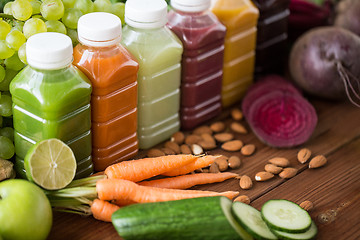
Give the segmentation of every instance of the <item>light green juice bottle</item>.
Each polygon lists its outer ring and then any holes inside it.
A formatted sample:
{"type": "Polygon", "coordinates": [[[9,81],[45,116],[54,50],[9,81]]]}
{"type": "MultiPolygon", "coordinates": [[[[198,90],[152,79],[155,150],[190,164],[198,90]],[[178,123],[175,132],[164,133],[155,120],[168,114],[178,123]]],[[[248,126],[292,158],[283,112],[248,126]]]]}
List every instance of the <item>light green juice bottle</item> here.
{"type": "Polygon", "coordinates": [[[165,25],[167,21],[167,3],[163,0],[127,0],[125,7],[125,20],[127,24],[123,30],[123,44],[135,57],[139,61],[138,84],[138,128],[139,148],[146,149],[151,147],[169,138],[175,132],[179,130],[180,126],[179,114],[180,102],[181,60],[183,49],[181,41],[165,25]]]}
{"type": "Polygon", "coordinates": [[[63,141],[71,147],[78,162],[76,177],[78,178],[90,175],[93,171],[93,166],[91,156],[91,118],[90,107],[91,85],[89,81],[82,72],[76,68],[71,64],[73,50],[71,41],[68,36],[58,33],[40,33],[28,38],[26,50],[28,64],[12,81],[10,85],[10,91],[12,95],[13,103],[13,119],[15,132],[14,137],[16,156],[16,169],[18,174],[23,177],[25,176],[24,163],[24,159],[28,149],[38,141],[51,138],[57,138],[63,141]]]}

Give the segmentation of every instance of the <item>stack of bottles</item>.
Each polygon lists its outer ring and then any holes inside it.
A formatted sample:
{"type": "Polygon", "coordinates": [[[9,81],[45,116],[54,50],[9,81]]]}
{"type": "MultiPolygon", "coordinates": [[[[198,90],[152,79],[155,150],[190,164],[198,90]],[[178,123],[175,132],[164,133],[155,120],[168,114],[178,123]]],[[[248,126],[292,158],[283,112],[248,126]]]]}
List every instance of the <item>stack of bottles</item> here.
{"type": "MultiPolygon", "coordinates": [[[[71,147],[78,162],[77,174],[78,178],[90,175],[95,171],[101,171],[111,164],[133,158],[139,149],[148,149],[164,141],[181,128],[190,130],[219,115],[224,107],[229,107],[239,101],[253,81],[256,55],[254,50],[261,51],[256,44],[257,26],[264,31],[268,15],[261,16],[258,23],[259,9],[249,0],[215,0],[211,5],[211,0],[171,0],[170,11],[164,0],[127,0],[125,7],[125,25],[123,29],[119,18],[109,13],[96,12],[84,15],[78,20],[78,35],[79,43],[73,50],[70,38],[60,33],[45,33],[37,34],[29,38],[26,50],[28,66],[15,77],[10,86],[13,102],[16,156],[17,170],[24,176],[23,160],[29,148],[40,140],[51,138],[59,138],[71,147]]],[[[285,10],[277,14],[281,27],[285,24],[281,17],[287,15],[285,10]]],[[[266,33],[261,33],[258,43],[267,38],[266,33]]]]}

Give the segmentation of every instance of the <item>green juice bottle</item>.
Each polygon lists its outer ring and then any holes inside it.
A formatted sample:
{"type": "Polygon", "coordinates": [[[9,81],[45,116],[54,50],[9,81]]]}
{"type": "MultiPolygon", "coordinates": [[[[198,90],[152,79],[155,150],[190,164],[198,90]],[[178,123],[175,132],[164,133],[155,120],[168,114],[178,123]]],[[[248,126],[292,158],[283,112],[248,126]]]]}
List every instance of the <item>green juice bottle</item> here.
{"type": "Polygon", "coordinates": [[[182,44],[175,34],[168,29],[165,25],[167,21],[167,3],[163,0],[128,0],[125,5],[125,21],[127,24],[123,30],[123,44],[135,57],[138,61],[139,65],[138,80],[138,130],[139,148],[146,149],[151,147],[169,138],[175,132],[179,130],[180,126],[179,112],[180,104],[181,61],[183,49],[182,44]]]}
{"type": "Polygon", "coordinates": [[[70,38],[64,34],[49,32],[34,35],[27,40],[26,52],[28,64],[12,81],[10,85],[10,91],[12,95],[13,105],[14,138],[16,157],[16,165],[17,174],[23,177],[25,176],[24,163],[24,159],[28,149],[38,141],[51,138],[57,138],[63,141],[71,147],[78,162],[77,166],[76,179],[90,175],[93,171],[93,167],[91,155],[91,117],[90,107],[91,85],[89,81],[83,73],[72,65],[73,53],[72,43],[70,38]]]}

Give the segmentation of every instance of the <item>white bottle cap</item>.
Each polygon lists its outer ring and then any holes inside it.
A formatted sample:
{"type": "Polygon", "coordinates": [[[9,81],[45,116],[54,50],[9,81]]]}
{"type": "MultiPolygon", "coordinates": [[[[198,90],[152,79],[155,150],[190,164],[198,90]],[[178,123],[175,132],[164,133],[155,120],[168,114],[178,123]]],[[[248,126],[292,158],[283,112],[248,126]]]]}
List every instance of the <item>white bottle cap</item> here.
{"type": "Polygon", "coordinates": [[[85,45],[90,46],[99,47],[110,46],[119,43],[121,39],[122,30],[121,25],[121,21],[119,17],[115,15],[110,13],[100,12],[95,12],[87,14],[80,17],[78,21],[78,25],[77,29],[79,42],[85,45]]]}
{"type": "Polygon", "coordinates": [[[128,25],[136,28],[145,29],[159,28],[164,26],[167,22],[167,5],[165,0],[127,0],[125,6],[125,21],[128,25]]]}
{"type": "Polygon", "coordinates": [[[67,66],[72,63],[73,57],[73,48],[71,39],[66,35],[60,33],[52,32],[46,32],[44,33],[40,33],[33,35],[27,40],[26,47],[26,55],[28,64],[32,67],[44,70],[54,70],[63,68],[67,66]]]}
{"type": "Polygon", "coordinates": [[[211,5],[211,0],[171,0],[171,5],[174,9],[185,12],[199,12],[204,11],[209,9],[211,5]]]}

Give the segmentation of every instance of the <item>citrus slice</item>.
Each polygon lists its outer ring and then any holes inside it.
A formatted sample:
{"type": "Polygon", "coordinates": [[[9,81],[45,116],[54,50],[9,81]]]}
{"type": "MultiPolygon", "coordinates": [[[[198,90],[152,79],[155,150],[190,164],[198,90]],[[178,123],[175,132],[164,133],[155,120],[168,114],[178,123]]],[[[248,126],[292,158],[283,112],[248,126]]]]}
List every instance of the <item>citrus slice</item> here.
{"type": "Polygon", "coordinates": [[[38,142],[30,148],[25,157],[24,162],[27,178],[45,189],[54,190],[63,188],[69,184],[74,178],[77,166],[75,157],[70,147],[68,147],[65,143],[58,139],[46,139],[38,142]]]}

